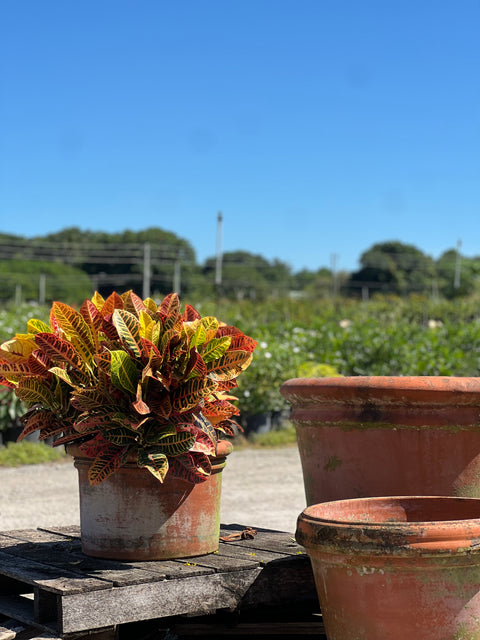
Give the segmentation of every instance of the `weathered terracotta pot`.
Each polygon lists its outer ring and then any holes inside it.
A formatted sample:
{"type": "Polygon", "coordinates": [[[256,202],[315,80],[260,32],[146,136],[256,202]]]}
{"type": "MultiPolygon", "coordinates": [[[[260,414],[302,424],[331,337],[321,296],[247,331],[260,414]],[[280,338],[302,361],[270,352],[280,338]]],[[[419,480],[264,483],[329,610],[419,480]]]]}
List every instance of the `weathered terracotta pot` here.
{"type": "Polygon", "coordinates": [[[480,378],[430,377],[345,377],[292,379],[282,385],[281,393],[292,405],[291,418],[296,428],[308,505],[344,498],[397,495],[452,495],[480,497],[480,378]]]}
{"type": "Polygon", "coordinates": [[[221,478],[227,455],[232,451],[232,444],[226,441],[219,441],[216,457],[212,459],[212,473],[204,482],[192,485],[183,480],[167,476],[162,484],[147,470],[138,467],[135,462],[128,463],[99,485],[91,486],[88,481],[88,470],[92,459],[80,456],[78,450],[71,451],[79,475],[80,517],[82,551],[90,556],[123,560],[154,560],[189,557],[211,553],[217,550],[219,545],[221,478]]]}
{"type": "Polygon", "coordinates": [[[311,559],[321,609],[328,640],[475,640],[480,639],[480,499],[445,497],[388,497],[336,501],[308,507],[298,518],[296,540],[306,548],[311,559]]]}

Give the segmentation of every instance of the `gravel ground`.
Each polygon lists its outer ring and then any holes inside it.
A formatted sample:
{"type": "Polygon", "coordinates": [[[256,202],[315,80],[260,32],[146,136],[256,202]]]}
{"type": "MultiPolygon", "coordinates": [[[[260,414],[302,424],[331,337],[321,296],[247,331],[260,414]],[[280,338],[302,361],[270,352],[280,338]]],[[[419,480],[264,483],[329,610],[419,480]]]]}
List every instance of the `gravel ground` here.
{"type": "MultiPolygon", "coordinates": [[[[226,524],[236,523],[248,526],[275,529],[294,532],[298,515],[305,506],[305,501],[300,461],[297,448],[293,446],[276,449],[256,449],[250,448],[234,451],[228,458],[222,481],[222,522],[226,524]]],[[[0,531],[48,526],[79,524],[77,473],[70,461],[59,463],[11,468],[0,468],[0,531]]]]}

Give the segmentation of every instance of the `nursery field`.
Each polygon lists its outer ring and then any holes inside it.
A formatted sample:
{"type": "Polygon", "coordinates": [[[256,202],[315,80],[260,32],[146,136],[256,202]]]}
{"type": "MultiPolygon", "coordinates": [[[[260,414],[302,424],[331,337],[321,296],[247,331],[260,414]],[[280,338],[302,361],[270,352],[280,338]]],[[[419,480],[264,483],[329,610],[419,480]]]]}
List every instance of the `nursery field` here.
{"type": "MultiPolygon", "coordinates": [[[[287,407],[279,392],[282,382],[292,377],[334,375],[445,375],[478,376],[480,361],[480,298],[470,298],[449,302],[418,297],[407,298],[381,297],[365,302],[338,299],[308,300],[277,299],[266,302],[199,302],[195,300],[181,300],[191,303],[204,315],[215,315],[221,320],[236,325],[259,342],[252,364],[240,378],[237,394],[242,415],[281,411],[287,407]]],[[[32,305],[25,305],[19,308],[0,309],[0,341],[5,341],[17,332],[25,332],[28,319],[32,317],[48,320],[48,309],[32,305]]],[[[0,404],[0,430],[21,408],[12,401],[11,394],[3,394],[0,404]]]]}

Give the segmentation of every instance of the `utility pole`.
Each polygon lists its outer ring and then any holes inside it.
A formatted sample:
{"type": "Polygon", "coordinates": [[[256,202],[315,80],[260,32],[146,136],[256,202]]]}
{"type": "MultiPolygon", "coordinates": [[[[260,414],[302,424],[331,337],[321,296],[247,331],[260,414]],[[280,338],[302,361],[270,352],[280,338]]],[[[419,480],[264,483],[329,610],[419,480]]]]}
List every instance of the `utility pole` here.
{"type": "Polygon", "coordinates": [[[143,299],[150,297],[151,281],[151,248],[150,243],[146,242],[144,245],[144,250],[143,273],[143,299]]]}
{"type": "Polygon", "coordinates": [[[174,263],[173,289],[174,292],[179,296],[180,296],[181,288],[181,265],[180,260],[181,259],[177,258],[174,263]]]}
{"type": "Polygon", "coordinates": [[[330,257],[331,268],[332,280],[332,295],[333,299],[336,299],[337,293],[337,262],[338,256],[336,253],[332,253],[330,257]]]}
{"type": "Polygon", "coordinates": [[[39,277],[39,304],[43,306],[44,304],[45,306],[46,296],[46,275],[42,273],[39,277]]]}
{"type": "Polygon", "coordinates": [[[453,283],[454,289],[458,289],[460,287],[461,271],[461,257],[460,253],[462,242],[460,239],[457,241],[456,258],[455,264],[454,285],[453,283]]]}
{"type": "Polygon", "coordinates": [[[215,284],[217,291],[222,283],[222,227],[223,217],[221,212],[218,212],[217,219],[217,237],[216,260],[215,284]]]}

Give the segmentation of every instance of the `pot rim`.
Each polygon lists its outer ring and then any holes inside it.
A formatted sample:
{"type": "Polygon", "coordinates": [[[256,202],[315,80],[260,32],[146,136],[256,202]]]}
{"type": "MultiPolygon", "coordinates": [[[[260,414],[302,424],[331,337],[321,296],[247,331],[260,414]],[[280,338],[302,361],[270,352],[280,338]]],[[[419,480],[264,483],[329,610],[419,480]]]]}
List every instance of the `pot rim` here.
{"type": "Polygon", "coordinates": [[[467,497],[445,496],[388,496],[386,497],[354,498],[321,503],[307,507],[298,517],[296,537],[297,541],[308,549],[314,548],[329,553],[351,553],[379,555],[442,554],[480,554],[480,499],[467,497]],[[447,519],[424,519],[417,517],[410,519],[379,519],[336,517],[327,517],[330,510],[348,513],[348,508],[358,510],[362,508],[390,506],[417,508],[421,512],[422,508],[431,509],[433,502],[442,508],[451,504],[455,510],[462,509],[462,517],[447,519]]]}
{"type": "Polygon", "coordinates": [[[362,402],[369,400],[415,402],[432,404],[446,402],[451,403],[453,397],[455,404],[475,405],[480,403],[480,377],[440,376],[346,376],[344,377],[307,378],[293,378],[286,381],[281,385],[280,391],[283,397],[293,404],[320,403],[332,401],[349,403],[362,402]]]}

